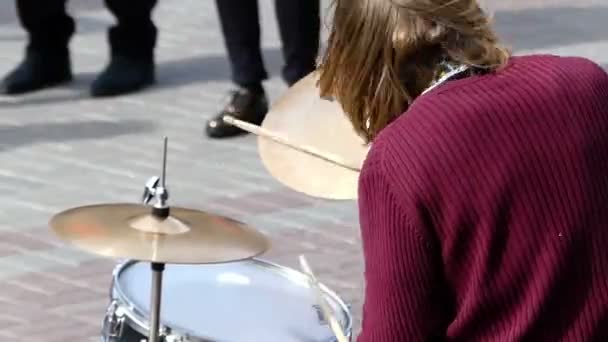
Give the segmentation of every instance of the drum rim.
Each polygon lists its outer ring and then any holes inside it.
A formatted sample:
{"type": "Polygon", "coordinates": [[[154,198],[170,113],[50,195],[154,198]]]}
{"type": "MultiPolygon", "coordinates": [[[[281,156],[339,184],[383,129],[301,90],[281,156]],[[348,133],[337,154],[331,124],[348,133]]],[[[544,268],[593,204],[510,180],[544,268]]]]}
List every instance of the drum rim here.
{"type": "MultiPolygon", "coordinates": [[[[130,266],[139,263],[145,263],[144,261],[134,260],[126,260],[117,264],[112,272],[111,297],[122,308],[128,322],[136,325],[131,327],[144,336],[148,333],[149,321],[146,319],[142,309],[131,302],[121,288],[119,280],[120,275],[130,266]]],[[[260,267],[274,269],[291,281],[307,281],[307,276],[300,271],[259,258],[252,258],[239,261],[240,262],[249,261],[260,267]]],[[[332,290],[322,283],[318,283],[321,291],[338,306],[345,316],[344,332],[350,339],[352,336],[352,328],[353,322],[352,315],[347,304],[332,290]]],[[[161,321],[160,326],[161,332],[168,333],[173,336],[187,337],[189,341],[196,342],[209,342],[204,337],[192,336],[188,334],[184,334],[180,330],[164,325],[161,321]]]]}

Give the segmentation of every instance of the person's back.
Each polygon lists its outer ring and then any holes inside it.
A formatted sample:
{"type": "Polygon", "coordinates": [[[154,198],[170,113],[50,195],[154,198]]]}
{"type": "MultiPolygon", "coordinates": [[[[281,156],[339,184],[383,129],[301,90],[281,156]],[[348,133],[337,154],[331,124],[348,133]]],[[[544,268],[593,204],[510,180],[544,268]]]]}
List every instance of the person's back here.
{"type": "MultiPolygon", "coordinates": [[[[514,57],[505,69],[492,74],[451,81],[418,98],[405,114],[381,132],[375,141],[361,176],[361,189],[378,186],[379,175],[388,179],[391,195],[404,211],[393,218],[388,210],[385,218],[393,227],[399,219],[403,229],[393,233],[393,239],[413,240],[408,234],[416,233],[416,241],[401,243],[402,253],[422,264],[416,280],[393,285],[405,295],[394,295],[392,301],[382,300],[387,285],[368,284],[366,311],[387,313],[364,319],[362,340],[409,341],[435,334],[460,341],[608,341],[608,74],[586,59],[549,56],[514,57]],[[384,319],[388,326],[401,326],[404,331],[385,331],[385,335],[365,336],[366,325],[381,324],[384,319]],[[421,308],[418,298],[427,296],[436,304],[421,308]],[[415,242],[427,248],[413,246],[415,242]]],[[[397,261],[366,266],[379,279],[403,266],[397,261]]],[[[375,233],[363,231],[363,243],[379,253],[387,253],[393,246],[382,247],[375,233]]],[[[366,217],[367,208],[382,204],[366,202],[364,197],[360,202],[362,225],[379,219],[366,217]]]]}

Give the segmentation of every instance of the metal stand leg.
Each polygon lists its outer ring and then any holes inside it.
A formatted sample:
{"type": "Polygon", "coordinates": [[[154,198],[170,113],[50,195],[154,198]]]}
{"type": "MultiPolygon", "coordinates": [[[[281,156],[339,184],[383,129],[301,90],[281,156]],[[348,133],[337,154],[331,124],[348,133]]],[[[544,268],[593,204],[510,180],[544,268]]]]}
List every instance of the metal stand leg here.
{"type": "Polygon", "coordinates": [[[160,342],[159,336],[160,318],[160,312],[162,292],[162,286],[163,272],[166,264],[158,263],[151,263],[152,275],[152,282],[150,304],[151,311],[150,314],[150,323],[149,342],[160,342]]]}

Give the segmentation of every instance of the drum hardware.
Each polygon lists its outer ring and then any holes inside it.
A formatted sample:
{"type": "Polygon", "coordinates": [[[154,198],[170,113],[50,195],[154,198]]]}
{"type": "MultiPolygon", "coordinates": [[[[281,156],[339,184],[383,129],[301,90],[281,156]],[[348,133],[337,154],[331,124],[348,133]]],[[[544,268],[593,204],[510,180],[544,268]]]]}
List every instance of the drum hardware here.
{"type": "Polygon", "coordinates": [[[299,259],[301,267],[304,273],[308,276],[309,284],[311,288],[314,292],[317,300],[318,305],[325,319],[328,323],[338,342],[348,342],[347,338],[334,314],[326,301],[320,288],[319,283],[317,279],[304,256],[300,255],[299,259]]]}
{"type": "Polygon", "coordinates": [[[102,334],[107,338],[107,342],[117,342],[121,338],[123,334],[124,322],[124,316],[121,311],[116,301],[112,300],[106,312],[106,317],[103,322],[102,329],[102,334]]]}
{"type": "Polygon", "coordinates": [[[148,205],[155,196],[160,180],[160,178],[156,176],[152,176],[146,183],[144,192],[142,196],[142,203],[148,205]]]}
{"type": "MultiPolygon", "coordinates": [[[[163,220],[169,217],[170,212],[170,208],[167,203],[169,196],[166,186],[166,175],[167,153],[168,138],[164,136],[163,147],[163,154],[162,169],[160,181],[156,180],[152,183],[153,178],[148,181],[144,196],[145,204],[148,204],[151,199],[157,199],[153,206],[152,213],[158,219],[163,220]],[[147,191],[150,195],[146,196],[147,191]]],[[[159,336],[160,314],[162,291],[162,278],[165,267],[165,263],[151,262],[152,280],[152,284],[150,302],[150,329],[148,342],[160,342],[159,336]]]]}
{"type": "Polygon", "coordinates": [[[152,290],[150,302],[150,305],[152,309],[150,315],[150,327],[149,342],[153,342],[160,341],[158,336],[159,336],[160,311],[162,291],[162,274],[165,268],[165,264],[161,263],[151,263],[152,275],[152,290]]]}

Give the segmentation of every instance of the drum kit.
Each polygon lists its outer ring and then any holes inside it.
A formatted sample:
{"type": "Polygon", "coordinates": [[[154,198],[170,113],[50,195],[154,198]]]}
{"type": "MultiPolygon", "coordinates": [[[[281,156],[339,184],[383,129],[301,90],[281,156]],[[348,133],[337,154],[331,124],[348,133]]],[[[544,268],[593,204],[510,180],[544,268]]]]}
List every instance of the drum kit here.
{"type": "MultiPolygon", "coordinates": [[[[161,177],[152,177],[146,184],[141,203],[100,204],[69,209],[54,216],[49,225],[60,238],[86,251],[102,256],[124,260],[114,269],[108,308],[102,324],[102,342],[132,342],[277,341],[284,342],[295,341],[344,342],[351,339],[352,321],[348,306],[332,291],[317,280],[304,258],[300,259],[302,271],[290,269],[257,258],[270,248],[270,242],[263,234],[241,222],[197,210],[170,206],[166,179],[168,139],[164,139],[161,177]]],[[[276,104],[260,127],[227,116],[227,122],[258,135],[259,154],[270,173],[288,187],[312,196],[330,199],[355,199],[358,171],[367,152],[367,148],[348,123],[339,106],[331,100],[319,98],[314,72],[294,86],[276,104]],[[309,130],[302,126],[320,122],[324,123],[309,130]],[[331,142],[330,146],[317,146],[312,143],[331,142]]]]}

